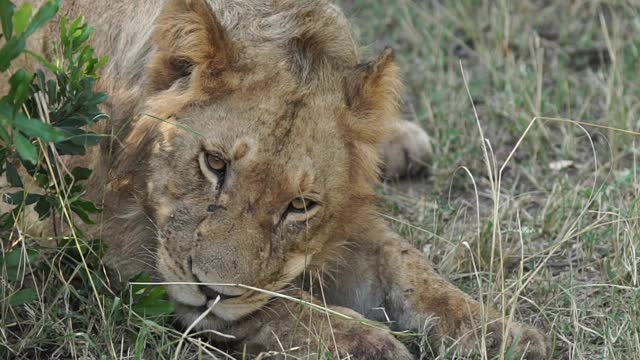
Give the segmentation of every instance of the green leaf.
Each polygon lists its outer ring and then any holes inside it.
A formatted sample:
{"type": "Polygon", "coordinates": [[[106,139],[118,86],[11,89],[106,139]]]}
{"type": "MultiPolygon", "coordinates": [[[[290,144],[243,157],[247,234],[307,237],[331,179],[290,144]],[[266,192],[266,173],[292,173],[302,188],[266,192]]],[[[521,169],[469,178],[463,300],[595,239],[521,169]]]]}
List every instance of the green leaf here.
{"type": "Polygon", "coordinates": [[[38,214],[39,216],[39,220],[42,220],[48,217],[51,213],[51,204],[46,197],[42,196],[38,201],[35,206],[34,209],[38,214]]]}
{"type": "Polygon", "coordinates": [[[59,121],[55,121],[56,125],[64,130],[69,134],[70,134],[69,138],[72,138],[73,136],[86,133],[86,131],[79,129],[86,125],[90,125],[93,121],[87,116],[92,114],[86,114],[83,112],[78,112],[73,114],[72,114],[59,121]]]}
{"type": "Polygon", "coordinates": [[[0,49],[0,72],[5,72],[9,67],[12,61],[20,55],[24,49],[26,44],[24,38],[13,37],[6,42],[0,49]]]}
{"type": "Polygon", "coordinates": [[[46,189],[49,185],[49,177],[47,174],[41,173],[36,173],[34,176],[34,178],[39,187],[46,189]]]}
{"type": "Polygon", "coordinates": [[[32,13],[32,9],[30,3],[23,3],[19,9],[15,13],[13,17],[14,29],[14,33],[18,36],[22,34],[26,29],[29,23],[30,18],[32,13]]]}
{"type": "Polygon", "coordinates": [[[22,182],[18,172],[14,165],[11,163],[7,163],[6,166],[7,166],[6,175],[7,182],[13,187],[18,187],[23,188],[24,186],[22,182]]]}
{"type": "Polygon", "coordinates": [[[6,147],[2,145],[0,145],[0,175],[2,175],[5,169],[3,168],[5,164],[10,153],[9,148],[6,147]]]}
{"type": "MultiPolygon", "coordinates": [[[[5,264],[7,268],[18,268],[22,264],[23,258],[23,251],[21,247],[17,247],[6,253],[5,253],[4,257],[0,257],[0,265],[5,264]]],[[[31,264],[35,262],[40,255],[38,251],[31,249],[26,249],[26,256],[27,262],[31,264]]]]}
{"type": "Polygon", "coordinates": [[[35,290],[30,288],[20,290],[12,295],[9,300],[9,304],[12,306],[22,305],[27,303],[32,302],[38,299],[37,294],[35,290]]]}
{"type": "Polygon", "coordinates": [[[14,143],[19,154],[22,159],[36,165],[38,161],[38,152],[36,147],[25,137],[19,132],[15,130],[14,135],[14,143]]]}
{"type": "Polygon", "coordinates": [[[0,21],[2,24],[2,29],[4,36],[7,41],[11,39],[13,34],[13,26],[12,19],[15,9],[15,5],[9,0],[0,0],[0,21]]]}
{"type": "Polygon", "coordinates": [[[21,249],[19,248],[15,248],[10,251],[4,254],[4,256],[0,256],[0,265],[6,265],[7,268],[13,268],[17,267],[20,263],[21,255],[21,249]]]}
{"type": "Polygon", "coordinates": [[[73,178],[74,176],[75,181],[79,181],[86,180],[91,176],[92,170],[87,168],[81,167],[76,167],[71,171],[73,178]]]}
{"type": "Polygon", "coordinates": [[[168,315],[172,313],[175,309],[174,304],[169,301],[163,300],[157,300],[147,304],[137,304],[132,307],[135,312],[145,317],[155,317],[163,315],[168,315]]]}
{"type": "Polygon", "coordinates": [[[58,88],[57,82],[51,79],[48,79],[46,83],[46,90],[48,98],[49,103],[54,104],[56,103],[58,99],[57,94],[58,96],[58,88]]]}
{"type": "Polygon", "coordinates": [[[24,33],[24,38],[29,36],[42,27],[48,22],[55,16],[59,9],[60,4],[60,0],[49,0],[37,11],[24,33]]]}
{"type": "Polygon", "coordinates": [[[164,287],[160,286],[153,286],[147,289],[147,294],[144,298],[141,303],[151,303],[154,301],[162,299],[166,294],[166,290],[164,287]]]}
{"type": "Polygon", "coordinates": [[[108,94],[104,92],[100,92],[98,93],[97,93],[89,100],[89,104],[94,105],[98,105],[103,103],[107,101],[108,99],[108,94]]]}
{"type": "Polygon", "coordinates": [[[5,128],[1,125],[0,126],[0,140],[1,140],[6,144],[10,143],[10,137],[8,133],[5,128]]]}
{"type": "Polygon", "coordinates": [[[71,204],[71,210],[86,224],[95,224],[95,222],[91,219],[86,211],[82,208],[74,204],[71,204]]]}
{"type": "Polygon", "coordinates": [[[55,146],[60,155],[85,155],[86,153],[85,148],[82,146],[71,143],[73,142],[67,141],[63,141],[65,142],[56,143],[56,145],[55,146]]]}
{"type": "Polygon", "coordinates": [[[27,193],[23,191],[19,191],[11,194],[4,194],[3,200],[8,204],[13,205],[19,205],[24,203],[24,205],[30,205],[34,203],[39,200],[39,198],[43,196],[39,194],[27,193]]]}
{"type": "MultiPolygon", "coordinates": [[[[86,41],[94,31],[94,28],[84,25],[80,28],[80,32],[76,34],[74,34],[74,43],[79,44],[86,42],[86,41]]],[[[90,48],[86,48],[88,49],[92,51],[90,48]]]]}
{"type": "Polygon", "coordinates": [[[87,200],[77,199],[72,203],[72,204],[84,210],[89,213],[98,213],[102,210],[98,208],[97,208],[93,202],[87,200]]]}
{"type": "Polygon", "coordinates": [[[80,134],[69,137],[69,139],[73,144],[85,146],[94,146],[100,143],[102,139],[106,137],[106,135],[97,134],[95,133],[88,132],[84,134],[80,134]]]}
{"type": "Polygon", "coordinates": [[[64,141],[66,138],[65,132],[39,120],[28,118],[22,114],[18,114],[13,125],[27,135],[32,137],[36,137],[46,142],[55,142],[53,143],[64,141]]]}
{"type": "Polygon", "coordinates": [[[10,82],[11,87],[9,96],[13,101],[15,109],[19,108],[24,103],[27,98],[29,94],[29,88],[33,78],[33,75],[28,73],[22,69],[20,69],[11,76],[9,83],[10,82]]]}
{"type": "Polygon", "coordinates": [[[27,259],[28,263],[33,264],[34,264],[37,259],[39,258],[40,254],[37,250],[31,249],[27,249],[26,252],[27,259]]]}
{"type": "Polygon", "coordinates": [[[69,26],[69,36],[71,40],[73,40],[80,35],[81,32],[84,26],[85,26],[84,21],[84,17],[82,16],[77,16],[69,26]]]}
{"type": "Polygon", "coordinates": [[[62,16],[59,21],[59,30],[61,42],[64,44],[67,40],[68,36],[67,29],[68,19],[66,16],[62,16]]]}
{"type": "Polygon", "coordinates": [[[78,215],[83,222],[87,224],[94,224],[94,222],[89,216],[90,213],[98,213],[102,210],[99,209],[90,201],[79,199],[74,200],[76,201],[71,202],[70,207],[75,214],[78,215]]]}
{"type": "Polygon", "coordinates": [[[77,30],[80,25],[84,20],[84,17],[82,16],[78,16],[69,26],[69,28],[68,28],[71,35],[72,37],[77,30]]]}

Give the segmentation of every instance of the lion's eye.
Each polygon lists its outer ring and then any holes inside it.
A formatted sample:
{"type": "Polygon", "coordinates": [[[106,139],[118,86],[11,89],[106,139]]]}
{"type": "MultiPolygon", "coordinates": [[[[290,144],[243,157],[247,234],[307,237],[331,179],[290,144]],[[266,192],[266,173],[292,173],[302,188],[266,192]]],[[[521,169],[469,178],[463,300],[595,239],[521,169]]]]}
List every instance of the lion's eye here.
{"type": "Polygon", "coordinates": [[[226,175],[227,167],[227,163],[224,158],[218,155],[209,153],[203,153],[205,152],[199,154],[199,162],[200,168],[203,173],[208,180],[213,184],[214,184],[216,189],[221,189],[224,183],[226,175]]]}
{"type": "Polygon", "coordinates": [[[212,154],[207,154],[206,157],[206,163],[208,168],[217,173],[222,173],[225,171],[226,167],[226,163],[224,160],[217,156],[212,154]]]}
{"type": "Polygon", "coordinates": [[[288,223],[302,223],[306,222],[313,217],[319,212],[323,205],[317,201],[310,198],[300,196],[292,199],[287,208],[280,218],[280,222],[284,221],[288,223]]]}
{"type": "Polygon", "coordinates": [[[316,202],[313,201],[309,199],[301,198],[297,198],[292,201],[291,202],[289,206],[289,211],[294,212],[301,213],[310,211],[312,209],[316,206],[316,202]]]}

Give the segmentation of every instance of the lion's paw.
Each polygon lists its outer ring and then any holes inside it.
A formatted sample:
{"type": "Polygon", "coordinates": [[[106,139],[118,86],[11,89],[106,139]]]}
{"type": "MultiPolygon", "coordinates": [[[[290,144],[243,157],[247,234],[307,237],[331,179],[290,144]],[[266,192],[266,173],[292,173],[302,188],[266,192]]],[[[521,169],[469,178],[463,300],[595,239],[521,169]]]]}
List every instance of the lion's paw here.
{"type": "Polygon", "coordinates": [[[405,120],[400,120],[394,127],[389,135],[384,139],[379,148],[384,170],[383,175],[387,178],[410,177],[424,174],[428,169],[431,161],[432,149],[430,138],[424,129],[412,122],[405,120]]]}
{"type": "Polygon", "coordinates": [[[363,329],[363,331],[359,331],[336,338],[337,344],[340,351],[340,358],[347,357],[350,359],[385,360],[409,360],[414,358],[406,347],[386,330],[363,329]]]}
{"type": "MultiPolygon", "coordinates": [[[[541,330],[519,323],[512,323],[509,329],[509,336],[505,351],[508,354],[515,355],[517,359],[536,360],[543,360],[550,359],[551,351],[547,338],[541,330]]],[[[488,341],[489,344],[493,343],[496,350],[501,346],[501,338],[494,341],[488,341]]],[[[496,333],[502,330],[495,329],[496,333]]]]}
{"type": "Polygon", "coordinates": [[[518,342],[515,348],[515,353],[525,354],[524,359],[533,360],[543,360],[550,359],[551,351],[546,335],[541,330],[524,325],[515,328],[511,333],[512,338],[518,342]]]}

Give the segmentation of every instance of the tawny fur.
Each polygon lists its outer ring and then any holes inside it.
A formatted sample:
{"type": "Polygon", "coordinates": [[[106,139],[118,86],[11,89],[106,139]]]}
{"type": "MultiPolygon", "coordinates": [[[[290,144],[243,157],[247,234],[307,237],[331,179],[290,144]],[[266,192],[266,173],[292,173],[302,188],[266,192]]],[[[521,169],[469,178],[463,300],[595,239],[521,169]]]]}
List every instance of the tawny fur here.
{"type": "MultiPolygon", "coordinates": [[[[398,174],[419,163],[411,159],[429,154],[428,139],[411,124],[395,122],[400,84],[391,49],[368,63],[360,59],[345,18],[337,7],[324,0],[161,0],[97,2],[80,0],[66,2],[61,15],[72,17],[82,14],[97,30],[92,42],[98,53],[109,55],[111,60],[101,75],[100,88],[112,95],[105,109],[113,118],[101,129],[113,135],[83,161],[94,169],[89,194],[105,208],[100,225],[87,230],[108,243],[107,263],[123,280],[143,270],[169,282],[200,282],[204,285],[167,285],[169,293],[177,305],[177,315],[187,326],[209,305],[215,292],[226,295],[197,327],[217,330],[235,336],[237,349],[280,350],[280,346],[300,347],[296,355],[314,358],[326,350],[361,359],[408,359],[412,355],[382,326],[373,327],[311,311],[306,307],[256,291],[225,285],[240,283],[272,291],[280,291],[318,303],[309,293],[320,294],[332,309],[352,317],[385,320],[374,308],[384,307],[395,329],[419,331],[430,320],[432,341],[458,339],[461,351],[476,351],[482,318],[489,319],[488,349],[495,354],[503,340],[503,325],[491,309],[484,314],[479,304],[439,276],[421,253],[394,234],[378,213],[374,188],[380,175],[379,148],[389,152],[386,165],[398,174]],[[207,168],[207,153],[227,161],[224,175],[207,168]],[[291,201],[302,196],[311,206],[306,212],[291,210],[291,201]],[[308,284],[313,274],[325,274],[321,286],[308,284]]],[[[543,359],[549,355],[542,332],[515,322],[509,326],[507,344],[518,338],[515,348],[532,359],[543,359]]],[[[41,36],[30,44],[45,51],[50,40],[41,36]]]]}

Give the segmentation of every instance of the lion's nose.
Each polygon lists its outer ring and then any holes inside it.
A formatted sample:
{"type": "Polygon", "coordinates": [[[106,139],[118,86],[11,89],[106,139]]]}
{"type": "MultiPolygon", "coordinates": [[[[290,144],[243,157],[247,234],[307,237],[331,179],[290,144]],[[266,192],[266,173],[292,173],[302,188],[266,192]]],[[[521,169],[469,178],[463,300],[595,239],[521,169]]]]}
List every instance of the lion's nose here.
{"type": "MultiPolygon", "coordinates": [[[[207,300],[215,300],[219,295],[221,301],[228,299],[235,298],[241,295],[228,295],[215,290],[209,286],[204,284],[199,284],[201,285],[198,285],[199,290],[209,299],[207,300]]],[[[204,282],[195,274],[193,274],[193,275],[197,282],[202,283],[204,282]]]]}

